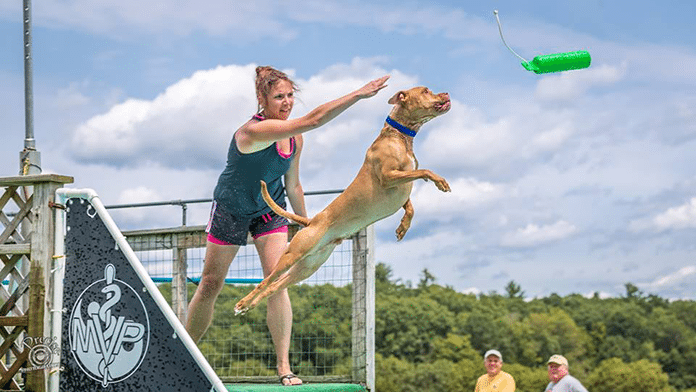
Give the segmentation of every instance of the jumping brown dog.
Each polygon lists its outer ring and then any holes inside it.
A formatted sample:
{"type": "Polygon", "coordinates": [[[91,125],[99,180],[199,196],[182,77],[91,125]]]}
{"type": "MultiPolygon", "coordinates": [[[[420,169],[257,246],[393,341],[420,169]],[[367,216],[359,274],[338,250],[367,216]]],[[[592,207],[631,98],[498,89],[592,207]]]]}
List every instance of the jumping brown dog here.
{"type": "Polygon", "coordinates": [[[363,166],[351,184],[323,210],[310,219],[286,211],[276,204],[268,194],[265,182],[261,184],[263,197],[274,212],[304,226],[293,238],[273,271],[251,292],[235,305],[235,314],[244,313],[258,305],[261,300],[279,290],[308,278],[326,261],[337,244],[350,235],[371,224],[392,215],[402,207],[405,213],[396,231],[397,240],[401,240],[409,229],[414,212],[410,197],[412,182],[417,179],[431,180],[443,193],[451,190],[444,178],[426,169],[419,169],[413,150],[413,137],[424,123],[448,111],[451,105],[448,93],[433,94],[427,87],[418,87],[398,92],[388,102],[394,106],[380,134],[367,151],[363,166]]]}

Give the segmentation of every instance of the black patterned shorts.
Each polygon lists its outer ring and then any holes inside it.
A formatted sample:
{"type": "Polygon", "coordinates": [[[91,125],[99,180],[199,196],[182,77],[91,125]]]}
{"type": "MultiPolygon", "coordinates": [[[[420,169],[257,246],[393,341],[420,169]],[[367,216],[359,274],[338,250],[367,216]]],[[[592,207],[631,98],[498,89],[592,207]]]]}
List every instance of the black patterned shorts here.
{"type": "Polygon", "coordinates": [[[209,222],[205,232],[208,233],[208,241],[221,245],[247,245],[247,235],[249,231],[254,239],[272,233],[283,232],[287,233],[289,221],[287,219],[272,212],[255,218],[239,218],[229,213],[220,205],[214,200],[212,206],[209,222]]]}

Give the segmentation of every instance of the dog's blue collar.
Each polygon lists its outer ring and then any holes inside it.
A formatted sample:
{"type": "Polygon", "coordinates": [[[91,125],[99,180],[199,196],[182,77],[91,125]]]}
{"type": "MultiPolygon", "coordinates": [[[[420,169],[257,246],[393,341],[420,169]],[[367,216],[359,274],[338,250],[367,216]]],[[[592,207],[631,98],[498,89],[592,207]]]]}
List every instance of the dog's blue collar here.
{"type": "Polygon", "coordinates": [[[414,137],[416,136],[417,132],[408,128],[392,119],[389,115],[386,119],[387,124],[388,124],[407,136],[414,137]]]}

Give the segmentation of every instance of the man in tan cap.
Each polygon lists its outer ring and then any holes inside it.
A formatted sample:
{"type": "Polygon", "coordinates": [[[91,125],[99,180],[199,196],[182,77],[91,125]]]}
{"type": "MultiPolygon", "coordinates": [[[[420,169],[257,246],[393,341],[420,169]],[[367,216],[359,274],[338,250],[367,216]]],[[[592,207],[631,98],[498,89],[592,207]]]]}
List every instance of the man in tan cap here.
{"type": "Polygon", "coordinates": [[[552,355],[547,362],[548,370],[548,374],[550,382],[546,388],[545,392],[588,392],[586,388],[575,378],[569,374],[567,359],[561,355],[552,355]]]}
{"type": "Polygon", "coordinates": [[[514,392],[516,388],[515,381],[511,375],[501,370],[502,368],[503,361],[501,353],[497,350],[489,350],[484,355],[484,365],[487,371],[487,373],[478,378],[475,389],[475,392],[514,392]]]}

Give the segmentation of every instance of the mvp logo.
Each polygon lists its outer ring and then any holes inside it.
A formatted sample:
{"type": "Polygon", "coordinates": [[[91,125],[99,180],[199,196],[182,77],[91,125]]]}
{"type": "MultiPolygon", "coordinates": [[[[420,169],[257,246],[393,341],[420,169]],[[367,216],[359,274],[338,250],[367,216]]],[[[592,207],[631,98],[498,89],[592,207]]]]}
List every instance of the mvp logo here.
{"type": "Polygon", "coordinates": [[[148,348],[150,333],[150,327],[147,312],[141,298],[135,290],[125,282],[116,279],[116,269],[112,264],[108,264],[104,271],[105,278],[92,283],[80,294],[72,311],[70,319],[70,350],[82,370],[90,377],[100,382],[105,387],[109,384],[125,380],[138,369],[144,358],[148,348]]]}

